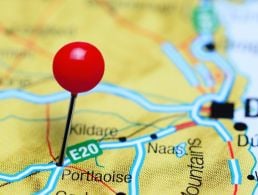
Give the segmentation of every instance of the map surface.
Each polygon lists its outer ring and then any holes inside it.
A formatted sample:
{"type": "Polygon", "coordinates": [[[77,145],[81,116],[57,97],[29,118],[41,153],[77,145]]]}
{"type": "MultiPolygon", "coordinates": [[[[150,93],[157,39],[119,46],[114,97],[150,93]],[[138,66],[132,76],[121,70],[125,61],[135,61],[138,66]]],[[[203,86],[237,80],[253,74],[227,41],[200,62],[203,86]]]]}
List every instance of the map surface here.
{"type": "Polygon", "coordinates": [[[257,163],[258,149],[258,84],[258,1],[224,1],[144,0],[79,0],[75,1],[63,0],[0,1],[0,109],[1,136],[0,141],[0,194],[101,195],[123,194],[164,195],[194,195],[198,194],[211,195],[236,195],[257,194],[258,167],[257,163]],[[96,140],[103,152],[99,156],[75,164],[67,157],[63,168],[56,166],[63,136],[70,95],[57,84],[52,74],[52,60],[55,53],[62,45],[74,41],[85,41],[94,44],[102,51],[106,64],[105,74],[102,83],[88,93],[80,94],[77,100],[68,144],[70,146],[90,140],[96,140]],[[220,105],[225,107],[223,112],[216,111],[220,105]]]}

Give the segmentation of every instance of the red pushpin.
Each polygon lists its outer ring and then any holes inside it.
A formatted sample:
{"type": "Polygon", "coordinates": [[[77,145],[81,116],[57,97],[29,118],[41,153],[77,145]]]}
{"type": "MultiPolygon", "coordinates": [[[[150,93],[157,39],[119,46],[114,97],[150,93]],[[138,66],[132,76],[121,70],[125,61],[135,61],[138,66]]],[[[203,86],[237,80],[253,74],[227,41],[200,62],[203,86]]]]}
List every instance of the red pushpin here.
{"type": "Polygon", "coordinates": [[[75,100],[78,93],[82,92],[86,92],[92,89],[99,83],[103,76],[104,72],[104,60],[102,55],[100,51],[94,46],[88,43],[84,42],[72,42],[62,47],[56,54],[53,61],[53,73],[55,78],[60,85],[65,89],[71,92],[71,98],[68,113],[64,135],[63,141],[57,166],[63,166],[64,161],[64,157],[67,143],[67,139],[70,131],[71,122],[75,100]]]}

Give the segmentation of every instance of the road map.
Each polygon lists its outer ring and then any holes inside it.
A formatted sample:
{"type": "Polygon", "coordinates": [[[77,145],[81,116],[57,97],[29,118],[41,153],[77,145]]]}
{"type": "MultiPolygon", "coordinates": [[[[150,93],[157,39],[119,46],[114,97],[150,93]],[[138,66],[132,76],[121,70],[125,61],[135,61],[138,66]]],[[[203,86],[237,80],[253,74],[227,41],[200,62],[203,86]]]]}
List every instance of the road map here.
{"type": "Polygon", "coordinates": [[[39,195],[139,195],[237,195],[258,194],[258,131],[258,0],[215,0],[194,0],[190,1],[180,0],[78,0],[74,1],[66,0],[10,0],[0,2],[0,106],[1,110],[0,115],[0,194],[39,195]],[[62,45],[75,41],[85,41],[95,45],[102,51],[105,61],[105,72],[102,82],[90,92],[80,94],[76,103],[68,144],[71,148],[75,144],[93,143],[98,145],[99,155],[80,162],[72,161],[70,157],[66,156],[63,167],[56,165],[63,136],[70,94],[59,86],[52,75],[52,63],[55,53],[62,45]]]}

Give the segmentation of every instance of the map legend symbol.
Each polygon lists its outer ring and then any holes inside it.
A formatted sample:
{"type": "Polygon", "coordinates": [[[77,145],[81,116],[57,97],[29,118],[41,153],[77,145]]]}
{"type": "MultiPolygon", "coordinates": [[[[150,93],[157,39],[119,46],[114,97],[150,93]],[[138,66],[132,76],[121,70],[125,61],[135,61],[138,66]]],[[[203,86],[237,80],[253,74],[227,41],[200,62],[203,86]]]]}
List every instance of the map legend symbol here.
{"type": "Polygon", "coordinates": [[[233,119],[234,115],[234,105],[235,104],[226,102],[224,103],[216,102],[212,102],[211,109],[210,118],[219,119],[217,118],[233,119]]]}
{"type": "Polygon", "coordinates": [[[254,175],[251,174],[247,176],[247,179],[250,180],[254,180],[258,181],[258,172],[257,171],[253,172],[256,174],[254,175]]]}
{"type": "Polygon", "coordinates": [[[118,193],[115,194],[117,195],[126,195],[126,194],[122,192],[118,192],[118,193]]]}
{"type": "Polygon", "coordinates": [[[234,124],[234,128],[238,131],[244,131],[248,129],[246,128],[248,128],[246,124],[242,122],[238,122],[234,124]]]}
{"type": "Polygon", "coordinates": [[[59,157],[59,161],[57,162],[57,166],[63,166],[67,141],[71,125],[73,110],[77,94],[82,92],[86,92],[94,88],[101,80],[103,76],[104,72],[104,60],[102,55],[100,51],[94,46],[88,43],[84,42],[73,42],[67,44],[60,49],[59,49],[54,58],[53,63],[53,73],[55,78],[60,85],[61,86],[68,91],[71,92],[71,97],[65,129],[62,146],[59,157]]]}
{"type": "Polygon", "coordinates": [[[155,134],[151,134],[150,136],[152,140],[154,140],[158,138],[157,134],[153,133],[155,134]]]}
{"type": "Polygon", "coordinates": [[[127,138],[126,140],[126,137],[120,137],[118,138],[120,142],[126,142],[127,138]]]}
{"type": "Polygon", "coordinates": [[[251,180],[255,180],[255,177],[253,175],[249,175],[248,174],[247,179],[251,180]]]}
{"type": "Polygon", "coordinates": [[[209,42],[211,43],[207,43],[205,46],[205,49],[210,52],[215,50],[216,48],[214,43],[213,42],[209,42]]]}

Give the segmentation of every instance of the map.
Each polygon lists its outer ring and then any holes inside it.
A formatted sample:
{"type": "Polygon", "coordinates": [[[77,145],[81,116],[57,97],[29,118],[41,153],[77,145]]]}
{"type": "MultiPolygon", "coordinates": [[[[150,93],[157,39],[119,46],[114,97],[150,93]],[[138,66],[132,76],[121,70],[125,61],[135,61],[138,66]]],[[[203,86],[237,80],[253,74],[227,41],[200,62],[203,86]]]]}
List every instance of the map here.
{"type": "Polygon", "coordinates": [[[157,195],[258,195],[258,189],[258,83],[258,0],[193,0],[189,1],[181,0],[38,0],[10,0],[0,2],[0,111],[0,195],[16,194],[25,195],[157,195]],[[97,145],[88,151],[99,150],[98,154],[80,162],[73,161],[67,154],[63,166],[57,166],[63,137],[69,102],[70,94],[58,85],[53,76],[52,67],[53,57],[60,47],[72,41],[84,41],[96,45],[103,54],[105,61],[105,74],[100,84],[89,92],[80,94],[76,103],[68,141],[68,148],[73,149],[75,145],[92,144],[97,145]]]}

